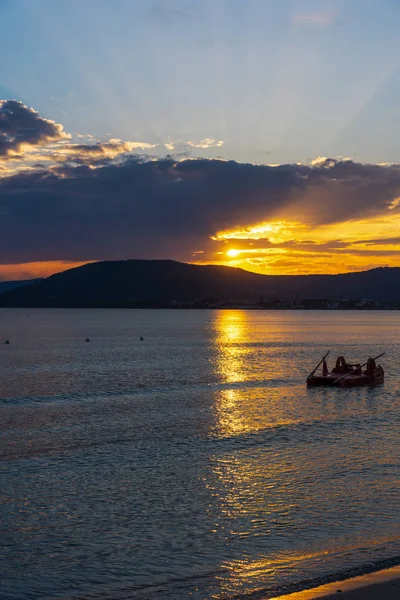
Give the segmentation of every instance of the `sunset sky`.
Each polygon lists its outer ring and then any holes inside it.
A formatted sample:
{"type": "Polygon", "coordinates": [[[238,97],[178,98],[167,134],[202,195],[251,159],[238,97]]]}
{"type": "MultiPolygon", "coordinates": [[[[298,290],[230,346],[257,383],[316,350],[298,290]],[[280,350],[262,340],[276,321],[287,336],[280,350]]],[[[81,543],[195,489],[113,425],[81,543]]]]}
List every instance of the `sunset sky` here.
{"type": "Polygon", "coordinates": [[[170,258],[187,262],[231,265],[266,274],[338,273],[400,264],[400,4],[394,0],[100,0],[0,0],[0,280],[45,276],[89,261],[134,258],[170,258]]]}

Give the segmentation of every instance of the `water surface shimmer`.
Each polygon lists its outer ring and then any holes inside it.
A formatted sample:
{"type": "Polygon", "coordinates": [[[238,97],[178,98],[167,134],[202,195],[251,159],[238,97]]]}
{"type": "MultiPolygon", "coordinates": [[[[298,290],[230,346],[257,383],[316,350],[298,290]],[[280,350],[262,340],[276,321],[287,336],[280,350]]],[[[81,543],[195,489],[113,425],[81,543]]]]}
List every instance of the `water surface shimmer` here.
{"type": "Polygon", "coordinates": [[[355,573],[400,562],[399,374],[400,356],[400,312],[73,310],[0,309],[0,334],[11,345],[0,344],[0,544],[0,599],[5,600],[152,599],[263,598],[303,587],[311,580],[323,581],[343,572],[355,573]],[[382,363],[386,372],[385,386],[359,390],[305,389],[305,377],[328,348],[356,361],[386,350],[382,363]]]}

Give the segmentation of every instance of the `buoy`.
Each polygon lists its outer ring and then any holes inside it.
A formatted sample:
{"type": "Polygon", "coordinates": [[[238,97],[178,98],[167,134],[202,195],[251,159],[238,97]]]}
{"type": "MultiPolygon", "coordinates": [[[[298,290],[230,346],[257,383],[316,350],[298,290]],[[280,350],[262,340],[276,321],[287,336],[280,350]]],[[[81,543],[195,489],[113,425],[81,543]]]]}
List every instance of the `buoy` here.
{"type": "Polygon", "coordinates": [[[140,337],[140,341],[143,341],[144,339],[141,335],[140,337]]]}
{"type": "Polygon", "coordinates": [[[9,344],[10,343],[8,339],[6,341],[5,339],[5,344],[9,344]]]}
{"type": "Polygon", "coordinates": [[[90,342],[90,338],[86,338],[85,342],[90,342]]]}

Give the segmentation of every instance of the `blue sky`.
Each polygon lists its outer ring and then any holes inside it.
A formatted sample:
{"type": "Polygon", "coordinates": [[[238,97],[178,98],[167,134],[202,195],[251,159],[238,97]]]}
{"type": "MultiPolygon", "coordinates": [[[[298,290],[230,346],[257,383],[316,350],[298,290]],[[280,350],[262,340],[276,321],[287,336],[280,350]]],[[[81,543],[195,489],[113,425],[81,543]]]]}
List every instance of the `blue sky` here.
{"type": "Polygon", "coordinates": [[[153,152],[166,153],[171,143],[177,152],[182,147],[199,156],[228,158],[243,162],[266,163],[304,162],[318,156],[350,156],[361,162],[398,162],[400,158],[400,139],[397,128],[400,112],[400,2],[387,0],[113,0],[0,0],[0,96],[4,99],[15,98],[36,109],[44,117],[62,124],[70,134],[89,134],[102,139],[110,137],[161,145],[153,152]]]}

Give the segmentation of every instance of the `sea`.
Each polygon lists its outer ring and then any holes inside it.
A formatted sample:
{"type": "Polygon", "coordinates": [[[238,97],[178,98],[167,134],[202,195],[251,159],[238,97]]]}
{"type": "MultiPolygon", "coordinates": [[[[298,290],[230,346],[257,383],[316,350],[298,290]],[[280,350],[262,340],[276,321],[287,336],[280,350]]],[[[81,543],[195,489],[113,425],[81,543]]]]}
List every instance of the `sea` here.
{"type": "Polygon", "coordinates": [[[122,310],[0,309],[0,600],[96,600],[265,599],[400,563],[400,311],[122,310]],[[328,350],[330,368],[339,354],[356,363],[385,352],[379,362],[385,369],[385,385],[358,389],[306,389],[306,377],[328,350]]]}

